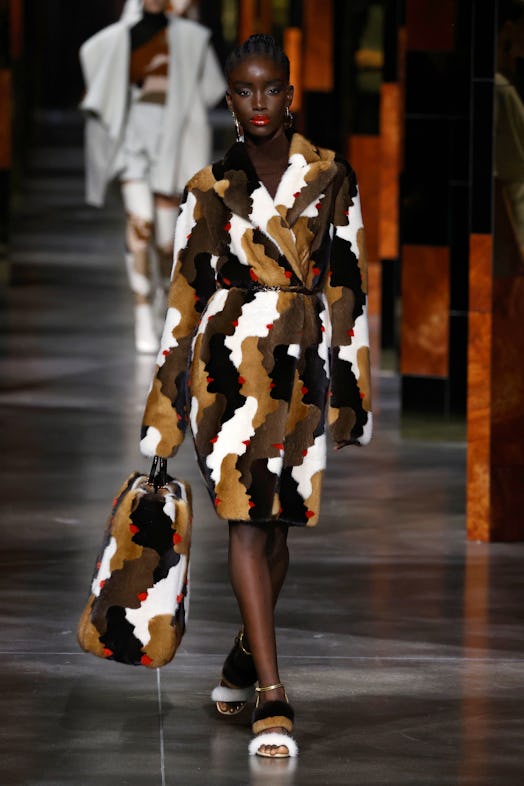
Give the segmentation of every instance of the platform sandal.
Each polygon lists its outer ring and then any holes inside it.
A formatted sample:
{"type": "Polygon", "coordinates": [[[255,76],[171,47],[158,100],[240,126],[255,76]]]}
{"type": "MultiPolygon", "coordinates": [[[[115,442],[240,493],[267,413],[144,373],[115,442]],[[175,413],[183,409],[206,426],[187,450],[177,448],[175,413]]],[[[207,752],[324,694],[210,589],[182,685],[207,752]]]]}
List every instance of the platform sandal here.
{"type": "Polygon", "coordinates": [[[258,694],[257,703],[252,716],[252,731],[254,735],[249,745],[249,754],[269,758],[281,758],[296,757],[298,753],[298,745],[291,735],[293,729],[294,713],[285,693],[285,701],[279,700],[269,701],[259,704],[259,694],[284,687],[281,682],[273,685],[255,688],[258,694]],[[287,753],[271,753],[260,750],[264,746],[287,747],[287,753]],[[275,728],[280,728],[285,731],[268,731],[275,728]]]}
{"type": "Polygon", "coordinates": [[[215,702],[217,710],[221,715],[236,715],[242,711],[248,702],[255,697],[255,684],[258,679],[251,652],[244,646],[244,632],[241,628],[235,639],[234,645],[223,664],[221,682],[225,684],[216,685],[211,694],[211,699],[215,702]],[[225,710],[219,705],[228,704],[232,705],[231,709],[225,710]]]}

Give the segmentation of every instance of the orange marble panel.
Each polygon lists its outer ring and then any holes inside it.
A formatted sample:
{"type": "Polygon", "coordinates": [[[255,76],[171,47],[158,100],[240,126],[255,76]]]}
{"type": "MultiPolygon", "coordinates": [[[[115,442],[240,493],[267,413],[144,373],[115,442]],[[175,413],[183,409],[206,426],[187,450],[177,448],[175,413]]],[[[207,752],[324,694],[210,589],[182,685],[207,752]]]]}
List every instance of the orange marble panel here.
{"type": "Polygon", "coordinates": [[[436,51],[452,51],[454,47],[454,40],[456,5],[456,0],[411,0],[407,0],[406,9],[406,23],[408,34],[407,46],[409,50],[425,51],[429,52],[436,51]]]}
{"type": "Polygon", "coordinates": [[[401,347],[401,361],[400,366],[402,374],[447,377],[448,371],[449,318],[450,288],[450,271],[449,248],[432,246],[412,246],[404,245],[402,249],[401,281],[402,303],[401,347]]]}
{"type": "Polygon", "coordinates": [[[468,539],[486,541],[490,539],[491,501],[491,378],[490,374],[492,345],[492,315],[470,311],[468,323],[467,422],[467,533],[468,539]]]}
{"type": "Polygon", "coordinates": [[[12,164],[12,130],[11,126],[12,116],[11,72],[7,69],[0,69],[0,105],[1,109],[0,114],[0,169],[10,169],[12,164]]]}
{"type": "Polygon", "coordinates": [[[273,13],[272,12],[272,0],[259,0],[259,15],[257,28],[259,32],[266,34],[271,34],[273,13]]]}
{"type": "Polygon", "coordinates": [[[402,124],[401,91],[399,84],[395,83],[385,83],[381,86],[380,109],[380,181],[379,204],[379,256],[383,259],[396,259],[399,255],[398,221],[399,179],[401,163],[401,145],[402,137],[401,128],[402,124]]]}
{"type": "Polygon", "coordinates": [[[239,12],[238,33],[238,42],[241,43],[245,40],[252,34],[256,32],[257,19],[256,21],[257,4],[256,0],[240,0],[238,14],[239,12]]]}
{"type": "Polygon", "coordinates": [[[380,162],[380,137],[376,135],[353,135],[348,139],[347,156],[357,173],[366,237],[366,244],[368,260],[375,261],[379,259],[379,244],[378,240],[379,224],[380,162]]]}
{"type": "Polygon", "coordinates": [[[491,312],[492,304],[493,247],[492,235],[470,235],[469,264],[469,311],[484,312],[491,312]]]}
{"type": "Polygon", "coordinates": [[[10,33],[10,54],[13,59],[19,59],[23,53],[23,0],[10,0],[9,5],[10,33]]]}
{"type": "Polygon", "coordinates": [[[303,85],[305,90],[324,92],[331,92],[334,87],[333,64],[333,32],[334,28],[333,17],[333,0],[302,0],[302,25],[304,36],[303,61],[303,85]]]}
{"type": "Polygon", "coordinates": [[[302,64],[302,32],[300,28],[296,27],[289,27],[284,30],[283,40],[284,50],[289,58],[290,62],[290,82],[294,87],[293,102],[291,108],[293,112],[299,112],[302,108],[303,91],[302,64]]]}

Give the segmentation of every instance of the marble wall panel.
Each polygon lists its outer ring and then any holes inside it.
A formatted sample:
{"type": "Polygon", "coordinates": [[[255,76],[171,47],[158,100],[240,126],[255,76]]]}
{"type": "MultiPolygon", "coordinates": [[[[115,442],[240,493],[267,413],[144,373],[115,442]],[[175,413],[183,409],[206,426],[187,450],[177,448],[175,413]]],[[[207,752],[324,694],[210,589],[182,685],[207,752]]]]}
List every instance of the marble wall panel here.
{"type": "Polygon", "coordinates": [[[303,82],[305,90],[325,92],[331,92],[334,87],[333,60],[334,31],[333,16],[333,0],[303,0],[303,26],[304,39],[303,62],[303,82]]]}
{"type": "Polygon", "coordinates": [[[491,426],[490,412],[491,406],[491,382],[489,370],[492,347],[492,314],[471,310],[469,316],[468,380],[467,441],[468,445],[467,460],[467,535],[470,540],[486,541],[490,539],[491,501],[491,479],[490,456],[491,426]]]}
{"type": "Polygon", "coordinates": [[[399,255],[399,179],[402,163],[401,151],[403,142],[402,135],[402,105],[401,86],[396,83],[384,83],[381,88],[380,129],[380,187],[379,200],[380,212],[379,239],[379,256],[384,259],[396,259],[399,255]]]}
{"type": "Polygon", "coordinates": [[[492,305],[492,265],[493,243],[491,235],[472,235],[470,239],[469,280],[469,306],[470,312],[491,313],[492,305]]]}
{"type": "Polygon", "coordinates": [[[433,246],[412,246],[404,245],[402,249],[402,286],[401,373],[407,375],[425,375],[433,377],[448,377],[449,315],[449,287],[450,281],[449,248],[433,246]]]}

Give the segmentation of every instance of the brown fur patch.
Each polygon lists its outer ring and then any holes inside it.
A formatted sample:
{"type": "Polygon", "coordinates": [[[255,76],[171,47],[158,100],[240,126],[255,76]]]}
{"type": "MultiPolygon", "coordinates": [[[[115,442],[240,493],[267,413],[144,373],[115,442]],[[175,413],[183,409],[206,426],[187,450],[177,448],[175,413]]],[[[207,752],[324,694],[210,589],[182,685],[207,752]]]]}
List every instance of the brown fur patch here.
{"type": "Polygon", "coordinates": [[[148,628],[151,638],[147,645],[144,648],[145,653],[152,659],[152,663],[148,665],[152,668],[161,666],[168,662],[172,658],[172,653],[177,647],[179,642],[179,638],[171,624],[172,619],[171,615],[164,614],[153,617],[149,622],[148,628]]]}
{"type": "Polygon", "coordinates": [[[363,346],[358,349],[357,354],[357,361],[360,371],[360,375],[358,381],[358,386],[360,391],[363,395],[362,405],[364,410],[367,412],[371,412],[371,389],[370,366],[370,352],[369,347],[363,346]]]}

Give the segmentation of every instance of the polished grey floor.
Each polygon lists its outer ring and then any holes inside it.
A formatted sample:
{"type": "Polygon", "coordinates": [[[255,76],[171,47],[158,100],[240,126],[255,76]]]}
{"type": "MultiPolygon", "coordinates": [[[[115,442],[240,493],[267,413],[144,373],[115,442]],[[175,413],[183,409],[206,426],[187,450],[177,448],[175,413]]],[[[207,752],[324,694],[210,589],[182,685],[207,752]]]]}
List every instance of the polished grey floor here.
{"type": "Polygon", "coordinates": [[[465,446],[462,440],[436,441],[434,423],[403,428],[398,411],[398,379],[390,373],[376,372],[377,434],[371,447],[331,454],[321,522],[317,530],[291,532],[292,567],[277,615],[282,675],[297,713],[296,736],[302,752],[294,767],[284,762],[248,761],[249,713],[233,721],[217,717],[208,698],[239,621],[226,579],[226,531],[212,511],[199,479],[189,443],[184,447],[172,468],[196,489],[190,625],[174,662],[158,672],[100,661],[78,650],[74,629],[85,598],[102,529],[115,490],[131,469],[145,466],[136,446],[140,417],[153,360],[134,355],[130,303],[122,258],[122,220],[116,192],[103,213],[83,206],[78,128],[58,117],[42,130],[17,206],[10,286],[3,292],[0,330],[1,502],[0,783],[37,786],[129,784],[133,786],[332,786],[519,785],[524,783],[523,545],[466,543],[464,507],[465,446]]]}

